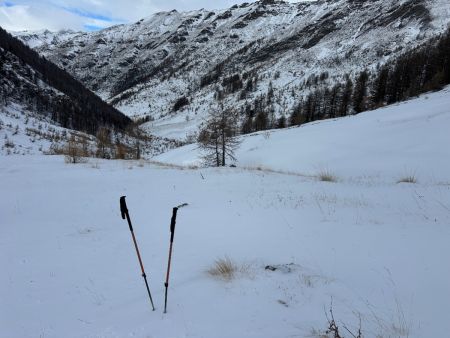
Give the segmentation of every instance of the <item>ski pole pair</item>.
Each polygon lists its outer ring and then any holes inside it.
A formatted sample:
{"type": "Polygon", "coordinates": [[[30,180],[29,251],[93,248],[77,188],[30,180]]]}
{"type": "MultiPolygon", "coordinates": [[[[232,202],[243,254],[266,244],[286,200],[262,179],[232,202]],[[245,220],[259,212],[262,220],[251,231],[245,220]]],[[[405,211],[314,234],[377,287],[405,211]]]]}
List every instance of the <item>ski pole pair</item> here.
{"type": "MultiPolygon", "coordinates": [[[[148,284],[144,268],[137,243],[128,211],[125,199],[125,195],[120,198],[120,206],[122,218],[127,220],[132,237],[135,248],[142,273],[142,276],[144,279],[147,291],[151,304],[153,312],[155,309],[150,290],[148,284]]],[[[168,262],[165,285],[165,298],[164,313],[168,312],[167,311],[167,300],[169,281],[172,253],[175,228],[177,213],[178,209],[182,207],[187,206],[187,202],[183,204],[173,208],[170,226],[170,230],[171,234],[170,239],[169,255],[168,262]]]]}

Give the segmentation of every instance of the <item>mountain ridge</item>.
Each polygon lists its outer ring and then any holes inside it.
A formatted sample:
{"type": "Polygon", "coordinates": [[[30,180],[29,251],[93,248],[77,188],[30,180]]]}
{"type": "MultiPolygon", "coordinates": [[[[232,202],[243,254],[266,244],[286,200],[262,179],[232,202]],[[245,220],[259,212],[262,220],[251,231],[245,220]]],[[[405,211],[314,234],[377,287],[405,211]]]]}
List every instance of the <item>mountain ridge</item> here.
{"type": "Polygon", "coordinates": [[[248,105],[256,110],[258,101],[272,87],[274,98],[265,108],[275,117],[290,113],[297,103],[317,86],[329,86],[344,79],[346,74],[354,76],[364,68],[373,69],[440,34],[446,29],[449,21],[450,5],[443,0],[363,1],[340,0],[332,1],[321,0],[316,2],[289,3],[280,1],[261,1],[233,6],[227,9],[214,11],[200,10],[180,13],[176,11],[158,13],[132,24],[116,26],[95,33],[81,33],[67,32],[38,35],[20,33],[19,37],[42,54],[59,64],[102,97],[128,115],[153,120],[147,124],[147,129],[158,135],[182,139],[196,131],[209,110],[221,107],[243,111],[248,105]]]}

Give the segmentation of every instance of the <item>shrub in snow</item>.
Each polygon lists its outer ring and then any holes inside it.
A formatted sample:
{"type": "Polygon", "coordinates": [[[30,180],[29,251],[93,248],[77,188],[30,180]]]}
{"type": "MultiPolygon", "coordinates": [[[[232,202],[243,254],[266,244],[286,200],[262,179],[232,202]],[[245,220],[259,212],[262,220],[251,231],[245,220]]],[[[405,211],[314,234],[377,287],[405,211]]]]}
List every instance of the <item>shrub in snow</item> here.
{"type": "Polygon", "coordinates": [[[11,140],[9,140],[6,136],[5,138],[4,147],[7,148],[14,148],[15,146],[14,142],[11,140]]]}
{"type": "Polygon", "coordinates": [[[317,178],[321,181],[326,182],[337,182],[338,179],[337,178],[331,171],[327,170],[323,170],[317,174],[317,178]]]}
{"type": "Polygon", "coordinates": [[[74,164],[79,163],[83,163],[87,162],[87,161],[84,156],[88,156],[86,155],[85,150],[81,141],[77,139],[73,134],[63,149],[63,153],[65,154],[65,162],[74,164]]]}

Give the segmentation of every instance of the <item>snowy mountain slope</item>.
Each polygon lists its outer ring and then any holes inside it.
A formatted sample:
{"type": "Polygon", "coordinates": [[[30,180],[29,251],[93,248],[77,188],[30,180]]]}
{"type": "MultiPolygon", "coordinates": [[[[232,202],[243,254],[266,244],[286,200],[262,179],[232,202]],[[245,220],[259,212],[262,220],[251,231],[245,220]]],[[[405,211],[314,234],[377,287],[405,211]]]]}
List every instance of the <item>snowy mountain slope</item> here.
{"type": "MultiPolygon", "coordinates": [[[[1,141],[0,148],[0,155],[8,155],[13,154],[28,155],[49,152],[51,146],[62,146],[74,131],[63,127],[56,120],[55,116],[62,116],[61,107],[64,102],[70,104],[71,98],[43,81],[42,75],[13,54],[4,50],[0,47],[0,137],[1,141]]],[[[78,133],[88,140],[90,138],[87,134],[78,133]]]]}
{"type": "MultiPolygon", "coordinates": [[[[0,146],[0,154],[30,154],[54,152],[56,148],[60,149],[66,145],[72,135],[76,135],[77,139],[82,142],[84,148],[83,153],[87,153],[87,143],[95,144],[96,138],[91,135],[96,134],[99,127],[106,127],[111,129],[110,138],[117,137],[121,143],[129,148],[137,142],[136,137],[137,133],[124,130],[132,123],[130,119],[111,106],[107,104],[66,73],[53,64],[42,58],[34,51],[0,28],[0,136],[3,142],[0,146]]],[[[179,142],[158,137],[146,137],[142,132],[139,138],[142,156],[150,156],[180,145],[179,142]]]]}
{"type": "MultiPolygon", "coordinates": [[[[10,103],[6,106],[0,105],[0,156],[5,155],[27,155],[50,154],[60,153],[67,145],[72,135],[86,143],[88,155],[94,156],[96,152],[98,141],[96,137],[85,133],[63,127],[44,114],[35,111],[37,110],[28,104],[14,102],[10,103]]],[[[140,140],[140,156],[143,158],[150,158],[155,155],[165,152],[181,145],[180,143],[173,140],[157,137],[151,137],[151,141],[147,142],[140,140]]],[[[136,139],[129,135],[121,133],[116,133],[114,137],[120,138],[121,143],[131,147],[136,143],[136,139]]]]}
{"type": "Polygon", "coordinates": [[[99,126],[107,126],[113,129],[123,130],[133,122],[113,107],[106,103],[76,80],[72,76],[44,58],[0,27],[0,107],[5,107],[12,103],[27,107],[31,111],[64,127],[95,134],[99,126]]]}
{"type": "MultiPolygon", "coordinates": [[[[0,144],[0,155],[33,155],[47,153],[51,153],[51,147],[63,147],[70,137],[71,133],[75,133],[75,131],[62,127],[47,117],[47,118],[24,106],[17,103],[12,103],[5,107],[0,107],[0,140],[2,140],[0,144]]],[[[94,141],[94,137],[81,133],[75,134],[81,135],[88,140],[94,141]]]]}
{"type": "MultiPolygon", "coordinates": [[[[344,326],[356,333],[360,322],[363,337],[446,337],[450,329],[448,314],[450,270],[444,258],[450,255],[450,191],[449,134],[444,132],[450,117],[449,93],[448,89],[400,105],[352,117],[326,121],[271,133],[246,136],[238,155],[240,165],[262,165],[291,172],[304,171],[308,173],[315,164],[325,162],[338,178],[337,182],[320,182],[315,177],[239,168],[177,168],[132,161],[105,161],[69,166],[58,156],[4,156],[0,162],[0,186],[9,193],[0,195],[1,220],[0,233],[0,324],[2,337],[185,337],[332,338],[332,334],[326,335],[328,311],[332,303],[334,317],[343,337],[350,337],[344,326]],[[156,306],[155,313],[151,310],[126,222],[120,216],[118,198],[127,194],[127,202],[156,306]],[[178,211],[169,294],[168,313],[163,315],[165,269],[167,262],[171,208],[185,202],[190,205],[178,211]],[[214,278],[205,272],[218,257],[229,256],[240,269],[230,281],[214,278]],[[395,183],[405,174],[403,165],[416,170],[416,184],[395,183]],[[339,124],[340,128],[330,129],[332,124],[339,124]]],[[[172,161],[181,163],[187,159],[172,153],[172,161]]]]}
{"type": "MultiPolygon", "coordinates": [[[[314,175],[327,170],[339,177],[379,177],[393,181],[407,175],[415,175],[426,181],[442,182],[450,170],[450,159],[446,145],[450,142],[448,127],[450,123],[450,87],[442,91],[428,94],[412,100],[354,116],[311,123],[287,129],[262,132],[242,136],[242,142],[236,153],[238,167],[264,168],[308,175],[314,175]]],[[[202,165],[201,152],[196,144],[191,144],[157,156],[155,160],[178,165],[202,165]]]]}
{"type": "Polygon", "coordinates": [[[289,3],[265,0],[213,12],[203,10],[181,13],[176,11],[159,13],[130,25],[123,25],[92,33],[62,32],[58,33],[44,32],[37,34],[23,33],[18,35],[31,46],[66,69],[88,86],[130,116],[148,116],[156,120],[148,124],[149,130],[159,135],[183,139],[197,128],[206,114],[220,103],[214,98],[219,90],[226,94],[221,101],[225,108],[241,109],[256,100],[260,94],[267,94],[269,86],[273,86],[274,96],[271,109],[276,115],[287,114],[315,80],[310,77],[323,75],[318,85],[341,80],[345,73],[354,74],[366,67],[370,68],[422,43],[444,31],[450,22],[450,4],[444,0],[401,0],[354,1],[348,0],[289,3]],[[174,111],[175,103],[184,96],[190,103],[174,111]]]}

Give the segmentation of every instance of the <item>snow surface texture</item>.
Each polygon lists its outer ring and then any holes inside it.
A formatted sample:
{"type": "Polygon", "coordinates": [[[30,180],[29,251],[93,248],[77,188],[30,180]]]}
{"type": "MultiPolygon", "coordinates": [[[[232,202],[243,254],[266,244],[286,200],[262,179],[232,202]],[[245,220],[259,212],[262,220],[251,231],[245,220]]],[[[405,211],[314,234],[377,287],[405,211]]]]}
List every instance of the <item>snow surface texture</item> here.
{"type": "MultiPolygon", "coordinates": [[[[314,177],[241,168],[186,169],[140,162],[94,160],[88,164],[67,165],[61,156],[3,156],[0,162],[1,209],[0,244],[0,337],[321,337],[328,325],[325,313],[333,299],[333,310],[338,326],[356,330],[360,319],[365,337],[445,337],[450,331],[448,310],[450,274],[447,258],[450,254],[450,180],[449,145],[450,94],[448,89],[400,105],[333,121],[325,121],[290,129],[246,137],[238,154],[239,165],[260,166],[294,172],[305,172],[324,162],[337,178],[337,182],[323,182],[314,177]],[[157,310],[151,310],[127,225],[120,217],[119,198],[125,195],[157,310]],[[169,240],[169,225],[172,207],[185,202],[190,205],[180,210],[177,221],[167,315],[163,315],[164,282],[169,240]],[[231,281],[214,278],[206,273],[216,259],[227,256],[241,269],[231,281]],[[417,184],[396,183],[406,169],[416,171],[417,184]],[[275,267],[275,271],[264,269],[268,265],[275,267]]],[[[175,163],[194,163],[196,154],[192,153],[192,160],[173,152],[164,156],[175,163]]]]}
{"type": "Polygon", "coordinates": [[[368,1],[331,0],[323,1],[292,3],[273,1],[260,1],[215,11],[200,10],[183,13],[175,11],[159,13],[129,25],[120,25],[97,32],[85,33],[67,31],[59,32],[19,33],[19,37],[48,58],[67,70],[84,84],[129,116],[150,116],[155,120],[147,124],[147,130],[156,135],[183,140],[197,130],[207,114],[220,104],[214,98],[214,92],[223,89],[223,80],[236,74],[243,77],[246,72],[249,77],[243,80],[244,88],[248,78],[259,77],[257,83],[242,99],[241,90],[226,95],[221,102],[225,108],[240,109],[252,104],[260,95],[267,94],[270,82],[275,93],[269,110],[276,116],[290,113],[301,97],[315,87],[304,86],[312,75],[329,74],[318,86],[342,82],[345,72],[354,75],[364,68],[373,68],[445,31],[450,23],[450,3],[446,0],[382,0],[368,1]],[[191,103],[174,113],[174,104],[181,96],[186,96],[191,103]],[[210,75],[211,83],[201,87],[201,80],[210,75]]]}

